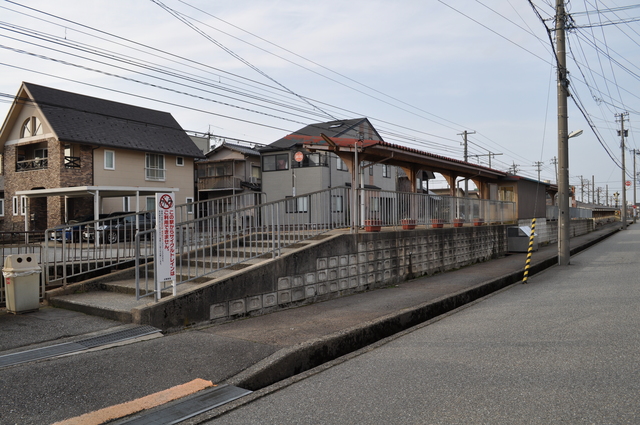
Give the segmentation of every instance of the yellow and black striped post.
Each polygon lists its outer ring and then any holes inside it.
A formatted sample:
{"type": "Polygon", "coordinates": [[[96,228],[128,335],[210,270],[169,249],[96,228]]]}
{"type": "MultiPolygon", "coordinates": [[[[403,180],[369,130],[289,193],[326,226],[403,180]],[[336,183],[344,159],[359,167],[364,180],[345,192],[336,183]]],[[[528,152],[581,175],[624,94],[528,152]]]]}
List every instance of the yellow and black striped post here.
{"type": "Polygon", "coordinates": [[[533,250],[534,242],[535,230],[536,220],[534,217],[532,220],[530,239],[528,249],[527,257],[525,266],[524,275],[522,282],[523,284],[527,283],[529,268],[530,268],[531,258],[533,250]]]}

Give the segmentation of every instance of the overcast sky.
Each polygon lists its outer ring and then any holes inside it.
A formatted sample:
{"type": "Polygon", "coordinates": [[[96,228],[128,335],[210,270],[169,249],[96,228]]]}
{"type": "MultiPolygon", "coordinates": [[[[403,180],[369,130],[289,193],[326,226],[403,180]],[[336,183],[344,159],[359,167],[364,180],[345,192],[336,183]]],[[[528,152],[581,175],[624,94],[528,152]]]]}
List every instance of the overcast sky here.
{"type": "MultiPolygon", "coordinates": [[[[0,3],[0,113],[4,117],[22,81],[170,112],[184,129],[267,144],[310,123],[342,118],[368,117],[386,141],[463,160],[462,131],[469,131],[469,160],[487,165],[492,152],[491,167],[506,171],[515,165],[520,175],[537,178],[536,162],[541,162],[541,180],[557,181],[552,159],[557,156],[557,107],[555,61],[545,26],[553,27],[553,0],[532,0],[544,24],[526,0],[366,1],[264,1],[138,0],[132,1],[27,0],[0,3]]],[[[623,0],[573,0],[568,8],[576,28],[567,34],[571,91],[596,129],[600,141],[573,100],[569,98],[569,130],[584,129],[584,135],[570,140],[570,183],[580,187],[580,179],[595,179],[595,186],[612,193],[621,190],[620,146],[615,115],[627,111],[628,149],[639,148],[636,125],[640,109],[640,9],[623,0]]],[[[633,154],[626,152],[629,177],[633,171],[633,154]]]]}

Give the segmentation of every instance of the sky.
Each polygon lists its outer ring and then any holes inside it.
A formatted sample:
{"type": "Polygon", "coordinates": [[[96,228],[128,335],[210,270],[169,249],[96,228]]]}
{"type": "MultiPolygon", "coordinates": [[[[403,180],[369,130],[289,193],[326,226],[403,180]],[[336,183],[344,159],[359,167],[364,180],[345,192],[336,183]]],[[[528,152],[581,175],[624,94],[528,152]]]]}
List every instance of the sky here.
{"type": "MultiPolygon", "coordinates": [[[[366,116],[386,141],[461,160],[465,158],[462,133],[468,130],[468,160],[503,171],[514,170],[521,176],[556,182],[557,132],[556,62],[552,46],[555,2],[551,0],[443,0],[353,1],[263,0],[223,1],[185,0],[87,1],[71,0],[0,1],[0,116],[5,117],[22,81],[169,112],[185,130],[264,144],[268,144],[311,123],[366,116]]],[[[566,5],[573,28],[567,33],[567,65],[570,80],[569,131],[584,129],[583,135],[569,140],[569,183],[576,186],[578,199],[587,199],[592,179],[601,190],[600,201],[623,189],[619,116],[625,112],[627,180],[633,180],[633,149],[640,149],[640,136],[635,128],[640,115],[640,6],[624,0],[573,0],[566,5]]],[[[633,202],[633,187],[627,190],[627,199],[633,202]]]]}

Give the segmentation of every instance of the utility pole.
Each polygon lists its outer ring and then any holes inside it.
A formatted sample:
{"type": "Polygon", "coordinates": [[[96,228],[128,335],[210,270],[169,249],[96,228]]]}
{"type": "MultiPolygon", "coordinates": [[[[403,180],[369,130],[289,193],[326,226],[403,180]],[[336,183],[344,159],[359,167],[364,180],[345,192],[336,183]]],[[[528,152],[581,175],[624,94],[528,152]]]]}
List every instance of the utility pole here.
{"type": "Polygon", "coordinates": [[[540,178],[541,168],[544,163],[544,162],[539,161],[534,163],[534,167],[538,168],[537,169],[538,178],[538,182],[540,182],[540,178]]]}
{"type": "Polygon", "coordinates": [[[605,198],[606,206],[609,206],[609,202],[608,187],[608,183],[606,186],[605,198]]]}
{"type": "Polygon", "coordinates": [[[622,196],[621,211],[622,229],[625,230],[627,229],[627,217],[626,194],[626,180],[625,157],[625,138],[627,134],[628,130],[624,130],[624,125],[625,117],[628,116],[628,112],[622,113],[614,115],[620,120],[621,128],[618,132],[618,134],[621,138],[621,153],[622,175],[622,196]]]}
{"type": "Polygon", "coordinates": [[[479,159],[479,157],[486,156],[488,156],[488,167],[490,168],[492,167],[491,162],[491,158],[496,156],[497,155],[504,155],[501,153],[496,153],[490,152],[487,154],[481,154],[469,155],[471,156],[479,159]]]}
{"type": "MultiPolygon", "coordinates": [[[[468,163],[468,141],[467,136],[470,134],[475,134],[476,132],[474,131],[470,132],[466,130],[459,134],[457,135],[463,135],[464,145],[464,161],[468,163]]],[[[469,179],[465,177],[465,197],[468,197],[468,183],[469,179]]]]}
{"type": "Polygon", "coordinates": [[[518,168],[519,164],[515,164],[515,162],[513,162],[513,165],[509,168],[508,173],[514,175],[516,175],[518,171],[518,168]]]}
{"type": "Polygon", "coordinates": [[[584,203],[584,181],[582,174],[580,177],[581,196],[580,202],[583,203],[584,203]]]}
{"type": "Polygon", "coordinates": [[[591,190],[592,190],[591,203],[594,204],[595,204],[595,179],[594,175],[592,175],[591,190]]]}
{"type": "Polygon", "coordinates": [[[568,112],[567,108],[568,84],[566,65],[565,26],[566,20],[564,0],[556,0],[556,20],[555,24],[557,64],[557,92],[558,114],[558,161],[559,165],[558,184],[559,206],[558,235],[558,262],[559,266],[570,265],[570,248],[569,244],[570,232],[569,187],[569,178],[568,167],[569,163],[568,152],[568,112]]]}
{"type": "Polygon", "coordinates": [[[558,174],[557,163],[558,165],[557,157],[554,156],[551,160],[551,162],[555,167],[556,185],[558,184],[558,174]]]}
{"type": "Polygon", "coordinates": [[[633,221],[634,225],[636,222],[637,212],[636,187],[637,178],[636,167],[636,156],[638,153],[636,149],[633,149],[633,156],[634,160],[633,164],[633,221]]]}

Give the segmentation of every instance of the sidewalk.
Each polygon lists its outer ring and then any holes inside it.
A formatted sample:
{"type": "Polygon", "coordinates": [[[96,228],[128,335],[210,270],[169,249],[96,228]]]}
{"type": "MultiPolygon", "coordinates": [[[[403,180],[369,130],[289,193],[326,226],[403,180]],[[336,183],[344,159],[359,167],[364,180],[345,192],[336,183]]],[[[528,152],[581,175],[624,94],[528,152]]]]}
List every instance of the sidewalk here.
{"type": "MultiPolygon", "coordinates": [[[[503,258],[430,277],[423,277],[391,287],[227,323],[168,335],[164,337],[94,353],[90,356],[81,354],[61,363],[60,368],[80,370],[66,378],[89,393],[84,403],[69,404],[64,394],[60,394],[61,406],[48,401],[42,406],[51,409],[40,418],[31,414],[34,409],[15,394],[0,401],[0,410],[12,413],[6,418],[14,423],[37,423],[43,417],[52,422],[146,395],[195,378],[207,379],[217,383],[225,382],[247,389],[256,390],[328,361],[461,306],[521,279],[527,254],[512,254],[503,258]],[[176,370],[163,370],[162,376],[150,376],[143,365],[155,362],[182,366],[176,370]],[[107,364],[115,362],[118,370],[91,369],[97,361],[107,364]],[[101,379],[107,382],[111,391],[94,387],[101,379]],[[135,387],[119,388],[128,381],[136,383],[135,387]],[[182,369],[186,360],[190,363],[187,373],[182,369]],[[140,359],[140,351],[145,351],[144,359],[140,359]]],[[[0,356],[21,351],[112,332],[128,325],[69,311],[46,307],[35,313],[14,316],[0,310],[0,356]]],[[[58,367],[58,361],[38,362],[0,369],[0,378],[7,383],[12,376],[23,376],[30,367],[35,380],[46,389],[47,383],[37,371],[58,367]]],[[[620,227],[619,223],[571,240],[572,254],[588,247],[618,231],[620,227]]],[[[557,244],[542,247],[532,255],[530,276],[556,263],[557,244]]],[[[13,384],[13,391],[20,391],[21,385],[13,384]]],[[[12,395],[10,387],[2,391],[12,395]]]]}

